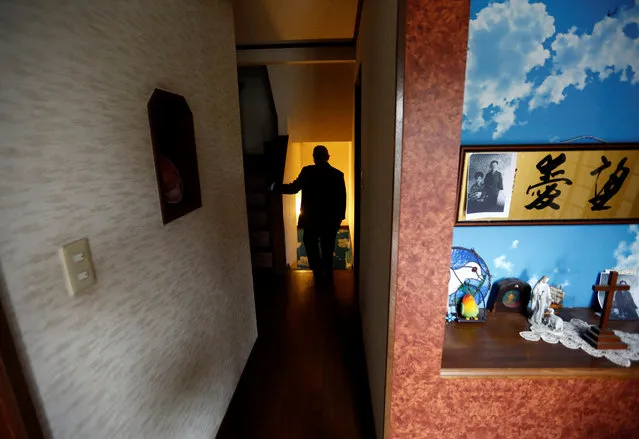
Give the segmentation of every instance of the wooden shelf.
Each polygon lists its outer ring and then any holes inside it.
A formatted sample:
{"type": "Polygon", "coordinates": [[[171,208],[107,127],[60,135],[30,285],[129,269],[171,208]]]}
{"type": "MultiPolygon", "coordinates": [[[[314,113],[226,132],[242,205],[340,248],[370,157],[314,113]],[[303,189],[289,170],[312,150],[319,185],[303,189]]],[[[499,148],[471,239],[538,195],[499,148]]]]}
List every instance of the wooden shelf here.
{"type": "MultiPolygon", "coordinates": [[[[514,313],[489,313],[487,322],[482,324],[460,324],[450,323],[446,325],[442,362],[440,376],[444,378],[620,378],[639,378],[639,362],[633,362],[630,368],[620,367],[605,358],[595,358],[580,350],[571,350],[560,344],[553,345],[542,341],[535,342],[527,341],[519,336],[519,332],[530,329],[525,316],[514,313]]],[[[569,308],[557,310],[557,314],[567,321],[573,318],[578,318],[591,323],[598,323],[598,317],[588,308],[569,308]]],[[[610,328],[629,332],[639,332],[639,321],[610,321],[610,328]]]]}

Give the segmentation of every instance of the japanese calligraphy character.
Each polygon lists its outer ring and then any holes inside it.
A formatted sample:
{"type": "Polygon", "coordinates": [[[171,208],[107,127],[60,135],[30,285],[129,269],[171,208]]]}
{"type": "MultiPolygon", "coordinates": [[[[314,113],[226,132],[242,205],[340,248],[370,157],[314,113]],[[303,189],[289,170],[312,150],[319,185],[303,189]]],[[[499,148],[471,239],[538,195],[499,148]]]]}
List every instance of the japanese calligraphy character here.
{"type": "Polygon", "coordinates": [[[554,159],[550,153],[537,163],[536,167],[541,174],[539,178],[540,182],[536,184],[530,185],[527,189],[526,194],[528,194],[534,189],[545,185],[544,190],[533,191],[537,198],[524,207],[528,210],[535,209],[540,210],[549,207],[554,210],[558,210],[560,206],[553,201],[562,194],[558,187],[559,183],[563,183],[567,185],[572,185],[572,181],[568,178],[564,177],[556,177],[565,173],[565,170],[557,170],[566,160],[566,156],[563,152],[554,159]]]}
{"type": "Polygon", "coordinates": [[[537,198],[532,202],[524,207],[529,210],[534,209],[540,210],[549,207],[555,210],[558,210],[560,206],[553,201],[562,193],[557,187],[557,183],[554,183],[547,186],[544,191],[538,190],[536,192],[537,198]]]}
{"type": "Polygon", "coordinates": [[[591,211],[598,211],[607,210],[612,207],[606,204],[621,188],[623,184],[630,172],[630,168],[626,167],[625,164],[628,157],[624,157],[618,164],[616,169],[609,177],[605,184],[599,190],[598,185],[598,179],[602,172],[610,167],[613,163],[605,157],[601,156],[602,165],[591,172],[592,177],[596,175],[595,188],[595,194],[592,198],[588,200],[591,204],[591,211]]]}

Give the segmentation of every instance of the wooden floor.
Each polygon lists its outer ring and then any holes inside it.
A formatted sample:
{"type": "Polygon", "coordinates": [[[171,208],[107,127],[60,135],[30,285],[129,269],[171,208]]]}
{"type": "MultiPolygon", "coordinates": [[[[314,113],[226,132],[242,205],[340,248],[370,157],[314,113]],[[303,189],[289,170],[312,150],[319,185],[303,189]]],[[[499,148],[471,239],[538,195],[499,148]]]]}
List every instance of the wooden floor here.
{"type": "MultiPolygon", "coordinates": [[[[639,377],[639,363],[635,362],[628,368],[620,367],[604,358],[595,358],[580,350],[571,350],[559,344],[549,344],[542,341],[535,342],[523,340],[518,332],[529,330],[529,325],[525,316],[515,313],[489,313],[486,323],[446,323],[441,376],[450,378],[461,377],[535,376],[546,377],[550,376],[611,377],[639,377]]],[[[567,321],[575,317],[593,324],[600,320],[591,310],[584,308],[560,309],[557,314],[567,321]]],[[[630,332],[639,332],[639,321],[610,321],[610,328],[630,332]]]]}
{"type": "Polygon", "coordinates": [[[279,280],[264,276],[256,276],[256,302],[259,336],[216,439],[259,439],[263,438],[292,439],[368,439],[374,437],[373,424],[361,333],[361,329],[352,272],[335,271],[335,287],[317,287],[309,271],[294,271],[279,280]]]}

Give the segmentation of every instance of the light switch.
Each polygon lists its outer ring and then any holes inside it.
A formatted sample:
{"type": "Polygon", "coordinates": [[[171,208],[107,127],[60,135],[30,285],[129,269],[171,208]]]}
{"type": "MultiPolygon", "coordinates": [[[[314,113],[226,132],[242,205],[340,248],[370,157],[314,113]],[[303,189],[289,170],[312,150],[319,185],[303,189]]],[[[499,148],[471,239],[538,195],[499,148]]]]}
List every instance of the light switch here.
{"type": "Polygon", "coordinates": [[[73,296],[85,290],[96,283],[96,277],[90,251],[88,238],[84,238],[63,246],[59,251],[62,263],[69,294],[73,296]]]}

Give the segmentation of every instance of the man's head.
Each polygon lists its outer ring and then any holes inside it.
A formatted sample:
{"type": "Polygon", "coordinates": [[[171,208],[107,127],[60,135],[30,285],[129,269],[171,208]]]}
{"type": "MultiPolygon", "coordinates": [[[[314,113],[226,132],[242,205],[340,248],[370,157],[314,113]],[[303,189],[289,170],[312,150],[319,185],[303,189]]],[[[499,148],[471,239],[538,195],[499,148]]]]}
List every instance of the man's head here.
{"type": "Polygon", "coordinates": [[[492,160],[490,164],[490,168],[491,172],[492,172],[496,171],[498,166],[498,161],[496,160],[492,160]]]}
{"type": "Polygon", "coordinates": [[[328,162],[328,161],[330,157],[329,153],[327,149],[324,145],[318,145],[314,148],[313,152],[313,156],[315,164],[325,163],[328,162]]]}
{"type": "Polygon", "coordinates": [[[483,183],[483,179],[484,175],[482,172],[476,172],[474,175],[475,181],[477,184],[481,184],[483,183]]]}

